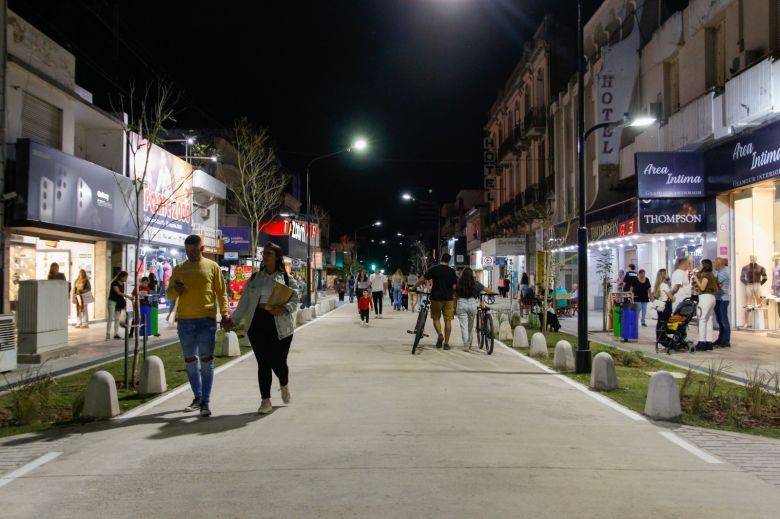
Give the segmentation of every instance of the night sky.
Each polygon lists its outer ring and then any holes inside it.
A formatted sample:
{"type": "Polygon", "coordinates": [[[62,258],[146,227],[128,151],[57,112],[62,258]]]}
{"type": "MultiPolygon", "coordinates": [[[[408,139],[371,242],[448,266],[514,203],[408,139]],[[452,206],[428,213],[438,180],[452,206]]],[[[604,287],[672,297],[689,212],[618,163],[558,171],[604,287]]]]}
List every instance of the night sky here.
{"type": "MultiPolygon", "coordinates": [[[[440,202],[451,201],[459,189],[481,186],[481,138],[489,107],[520,56],[523,43],[533,33],[544,13],[551,10],[574,25],[577,16],[575,0],[452,0],[206,1],[10,0],[8,6],[77,56],[77,83],[93,92],[96,104],[108,108],[108,96],[128,87],[132,79],[138,85],[162,76],[183,93],[178,119],[180,128],[224,128],[242,114],[270,130],[283,163],[291,171],[302,173],[310,157],[348,145],[353,135],[363,135],[373,142],[366,157],[349,157],[317,163],[312,172],[312,200],[329,210],[333,218],[332,240],[378,218],[386,222],[376,238],[414,231],[414,209],[400,203],[400,192],[433,189],[433,197],[440,202]]],[[[586,16],[590,15],[599,1],[586,1],[586,16]]]]}

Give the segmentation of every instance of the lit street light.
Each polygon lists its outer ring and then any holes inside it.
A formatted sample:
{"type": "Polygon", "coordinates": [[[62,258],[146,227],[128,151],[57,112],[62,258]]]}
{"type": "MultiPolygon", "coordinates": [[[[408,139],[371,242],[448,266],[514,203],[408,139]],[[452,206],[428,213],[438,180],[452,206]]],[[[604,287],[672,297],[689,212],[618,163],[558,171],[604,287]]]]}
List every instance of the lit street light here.
{"type": "Polygon", "coordinates": [[[306,272],[307,279],[306,280],[307,291],[306,298],[306,306],[311,307],[311,214],[310,171],[311,167],[315,162],[354,151],[361,153],[368,149],[368,141],[362,137],[357,137],[350,146],[324,155],[317,156],[310,160],[306,167],[306,233],[307,249],[306,272]]]}

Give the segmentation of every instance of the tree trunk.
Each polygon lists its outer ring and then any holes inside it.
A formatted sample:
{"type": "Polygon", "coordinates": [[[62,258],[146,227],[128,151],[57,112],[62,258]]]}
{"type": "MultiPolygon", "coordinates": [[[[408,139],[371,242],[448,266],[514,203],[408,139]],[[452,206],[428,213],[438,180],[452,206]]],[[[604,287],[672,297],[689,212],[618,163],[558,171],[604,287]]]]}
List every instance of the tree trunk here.
{"type": "MultiPolygon", "coordinates": [[[[136,206],[136,224],[137,234],[134,254],[133,269],[134,288],[138,294],[139,277],[138,274],[138,263],[140,255],[140,250],[143,237],[143,216],[141,212],[141,195],[136,187],[136,194],[135,198],[136,206]]],[[[139,318],[140,310],[138,296],[132,301],[133,313],[133,319],[129,326],[131,326],[131,330],[135,330],[134,336],[133,359],[131,374],[130,387],[134,388],[136,384],[136,378],[138,361],[139,341],[139,329],[135,327],[135,321],[139,318]]]]}

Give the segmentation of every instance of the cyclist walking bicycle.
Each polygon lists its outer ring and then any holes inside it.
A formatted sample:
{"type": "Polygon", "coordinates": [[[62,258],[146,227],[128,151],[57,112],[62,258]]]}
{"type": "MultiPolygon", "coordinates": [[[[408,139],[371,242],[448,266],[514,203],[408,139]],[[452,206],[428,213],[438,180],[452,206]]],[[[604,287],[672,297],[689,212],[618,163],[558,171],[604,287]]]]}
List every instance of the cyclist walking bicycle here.
{"type": "Polygon", "coordinates": [[[430,280],[433,284],[430,292],[431,312],[431,317],[438,336],[436,346],[437,348],[450,349],[449,341],[452,328],[452,322],[455,312],[455,293],[458,280],[455,271],[449,264],[451,258],[450,254],[446,253],[441,256],[441,262],[427,271],[414,285],[414,289],[430,280]],[[441,318],[444,317],[444,328],[442,331],[441,318]]]}
{"type": "Polygon", "coordinates": [[[458,279],[456,291],[457,299],[456,313],[459,321],[462,339],[465,351],[469,351],[473,343],[473,335],[474,325],[480,303],[480,295],[484,289],[483,285],[475,280],[473,272],[471,268],[467,267],[462,271],[460,278],[458,279]]]}

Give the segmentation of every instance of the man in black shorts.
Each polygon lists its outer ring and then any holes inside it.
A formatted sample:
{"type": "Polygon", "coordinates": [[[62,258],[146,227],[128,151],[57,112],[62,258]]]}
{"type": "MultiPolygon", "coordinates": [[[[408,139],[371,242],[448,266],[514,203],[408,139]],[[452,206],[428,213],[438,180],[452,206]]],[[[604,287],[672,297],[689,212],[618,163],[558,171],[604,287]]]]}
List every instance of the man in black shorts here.
{"type": "Polygon", "coordinates": [[[428,281],[432,281],[432,287],[430,295],[431,307],[431,316],[438,336],[436,347],[450,350],[449,342],[455,310],[455,293],[457,282],[457,276],[454,269],[448,265],[451,259],[450,254],[446,253],[441,256],[441,263],[431,268],[415,283],[414,288],[428,281]],[[444,320],[444,333],[442,336],[441,318],[443,314],[444,320]]]}

